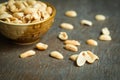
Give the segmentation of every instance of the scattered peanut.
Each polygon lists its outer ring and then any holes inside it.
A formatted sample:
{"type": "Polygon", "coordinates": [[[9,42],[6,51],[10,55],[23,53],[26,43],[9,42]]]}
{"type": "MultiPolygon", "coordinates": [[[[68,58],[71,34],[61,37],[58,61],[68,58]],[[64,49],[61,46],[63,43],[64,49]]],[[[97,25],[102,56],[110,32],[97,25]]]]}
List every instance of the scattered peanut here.
{"type": "Polygon", "coordinates": [[[76,17],[77,15],[76,11],[70,10],[71,11],[66,11],[65,14],[66,16],[71,17],[76,17]]]}
{"type": "Polygon", "coordinates": [[[62,54],[60,52],[56,51],[52,51],[50,54],[51,57],[58,59],[63,59],[64,58],[62,54]]]}
{"type": "Polygon", "coordinates": [[[48,47],[48,45],[43,43],[37,43],[36,46],[37,49],[42,50],[46,50],[48,47]]]}
{"type": "Polygon", "coordinates": [[[102,29],[102,34],[105,35],[110,35],[110,32],[107,27],[103,28],[102,29]]]}
{"type": "Polygon", "coordinates": [[[84,53],[86,51],[82,51],[78,56],[76,62],[77,66],[83,66],[86,62],[86,58],[85,60],[84,53]]]}
{"type": "Polygon", "coordinates": [[[80,42],[75,40],[65,40],[64,43],[67,44],[78,45],[80,45],[80,42]]]}
{"type": "Polygon", "coordinates": [[[99,59],[99,57],[91,52],[92,51],[84,51],[80,52],[80,54],[78,56],[76,62],[78,67],[79,66],[83,66],[87,60],[88,63],[93,63],[94,61],[99,59]]]}
{"type": "Polygon", "coordinates": [[[88,63],[92,63],[96,60],[100,58],[96,55],[92,53],[94,52],[88,51],[86,51],[84,55],[85,58],[88,63]]]}
{"type": "Polygon", "coordinates": [[[89,39],[86,41],[88,45],[95,46],[99,45],[98,44],[97,41],[96,41],[92,39],[89,39]]]}
{"type": "Polygon", "coordinates": [[[87,20],[82,20],[79,22],[83,25],[92,26],[93,24],[91,21],[87,20]]]}
{"type": "Polygon", "coordinates": [[[110,35],[100,35],[99,39],[104,41],[108,41],[112,40],[112,39],[110,35]]]}
{"type": "Polygon", "coordinates": [[[76,61],[76,60],[78,56],[78,54],[73,54],[75,55],[71,55],[70,58],[72,61],[76,61]]]}
{"type": "Polygon", "coordinates": [[[68,38],[68,36],[66,32],[60,32],[59,37],[58,35],[59,39],[63,40],[67,40],[68,38]]]}
{"type": "Polygon", "coordinates": [[[65,50],[66,48],[67,50],[75,52],[79,50],[78,49],[75,45],[70,44],[66,44],[65,46],[65,50]]]}
{"type": "Polygon", "coordinates": [[[99,14],[95,16],[95,19],[99,21],[103,21],[107,18],[103,15],[99,14]]]}
{"type": "Polygon", "coordinates": [[[69,23],[61,23],[60,27],[64,29],[67,29],[71,30],[75,27],[71,24],[69,23]]]}
{"type": "Polygon", "coordinates": [[[28,50],[30,51],[27,51],[23,53],[20,54],[20,58],[26,58],[32,56],[36,54],[36,52],[32,50],[28,50]]]}

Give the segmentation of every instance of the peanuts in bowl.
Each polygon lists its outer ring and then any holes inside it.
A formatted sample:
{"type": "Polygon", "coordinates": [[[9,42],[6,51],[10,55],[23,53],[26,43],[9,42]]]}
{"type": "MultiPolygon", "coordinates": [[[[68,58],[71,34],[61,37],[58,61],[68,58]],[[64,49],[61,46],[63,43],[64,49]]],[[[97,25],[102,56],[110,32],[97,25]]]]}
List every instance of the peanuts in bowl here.
{"type": "Polygon", "coordinates": [[[51,16],[52,12],[52,8],[46,4],[40,1],[30,0],[22,0],[24,1],[20,0],[20,1],[9,0],[8,2],[2,5],[1,4],[0,11],[0,20],[10,23],[21,23],[19,24],[23,23],[21,24],[28,23],[32,23],[42,21],[47,19],[51,16]]]}
{"type": "Polygon", "coordinates": [[[0,30],[1,34],[2,34],[9,39],[15,41],[16,43],[23,44],[31,44],[37,41],[49,30],[52,25],[52,24],[54,21],[55,16],[56,14],[56,10],[52,4],[51,6],[51,4],[40,1],[34,0],[10,0],[7,2],[1,3],[0,6],[0,30]]]}

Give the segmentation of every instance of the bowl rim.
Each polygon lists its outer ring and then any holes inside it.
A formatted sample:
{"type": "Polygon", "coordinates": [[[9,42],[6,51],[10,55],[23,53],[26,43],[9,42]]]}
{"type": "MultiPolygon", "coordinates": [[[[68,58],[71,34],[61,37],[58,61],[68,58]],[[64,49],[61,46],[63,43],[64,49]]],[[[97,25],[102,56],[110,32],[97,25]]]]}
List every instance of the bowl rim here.
{"type": "MultiPolygon", "coordinates": [[[[22,23],[24,24],[16,23],[10,23],[0,20],[0,23],[2,23],[10,25],[21,26],[34,25],[42,23],[47,21],[54,17],[56,15],[56,11],[55,7],[51,4],[50,3],[41,1],[42,2],[46,4],[48,5],[46,6],[50,6],[53,10],[53,11],[52,15],[48,18],[42,21],[37,22],[33,23],[22,23]]],[[[0,4],[0,5],[5,4],[8,2],[4,2],[0,4]]]]}

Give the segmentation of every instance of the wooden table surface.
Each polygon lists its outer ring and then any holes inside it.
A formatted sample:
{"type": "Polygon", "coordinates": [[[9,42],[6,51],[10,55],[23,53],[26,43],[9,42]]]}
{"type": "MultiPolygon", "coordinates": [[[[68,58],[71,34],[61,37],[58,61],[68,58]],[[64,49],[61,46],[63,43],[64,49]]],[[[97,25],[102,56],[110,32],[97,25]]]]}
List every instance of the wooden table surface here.
{"type": "MultiPolygon", "coordinates": [[[[48,2],[52,4],[56,7],[57,11],[55,21],[52,27],[48,32],[41,40],[40,42],[46,43],[50,46],[49,47],[46,51],[43,51],[35,50],[37,54],[34,56],[27,58],[23,59],[19,58],[20,53],[35,48],[35,44],[26,46],[17,45],[11,42],[5,38],[1,35],[0,36],[0,80],[119,80],[120,72],[120,20],[120,1],[118,0],[42,0],[48,2]],[[69,60],[69,56],[73,54],[79,53],[84,50],[89,50],[93,51],[96,55],[98,55],[100,59],[92,64],[85,64],[85,65],[81,67],[77,67],[75,63],[73,61],[69,60]],[[59,33],[59,32],[64,31],[68,33],[69,39],[73,39],[77,40],[81,42],[81,46],[78,47],[80,51],[76,52],[72,52],[68,51],[63,48],[64,45],[62,41],[60,41],[57,37],[59,33]],[[108,27],[111,33],[110,35],[112,36],[112,41],[101,41],[97,38],[100,36],[101,29],[104,27],[108,27]],[[61,52],[64,56],[64,60],[59,60],[49,57],[49,53],[54,50],[56,50],[61,52]],[[68,30],[62,29],[58,26],[63,22],[68,22],[74,25],[74,30],[68,30]],[[64,13],[68,10],[75,10],[78,14],[79,15],[75,18],[70,18],[65,16],[64,13]],[[98,46],[96,47],[92,46],[88,46],[85,42],[88,38],[92,38],[98,41],[98,46]],[[88,27],[80,25],[80,20],[82,20],[83,19],[87,19],[92,21],[93,22],[93,26],[92,27],[88,27]],[[103,14],[108,18],[104,21],[96,21],[94,18],[96,14],[103,14]]],[[[4,2],[6,0],[0,0],[0,2],[4,2]]]]}

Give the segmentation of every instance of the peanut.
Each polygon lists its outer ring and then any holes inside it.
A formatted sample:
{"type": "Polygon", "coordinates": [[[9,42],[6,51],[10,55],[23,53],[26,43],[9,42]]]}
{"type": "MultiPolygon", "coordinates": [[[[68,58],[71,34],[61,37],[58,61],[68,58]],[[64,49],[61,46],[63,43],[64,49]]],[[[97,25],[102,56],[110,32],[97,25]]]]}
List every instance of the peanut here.
{"type": "Polygon", "coordinates": [[[75,52],[79,50],[78,49],[75,45],[70,44],[66,44],[65,46],[65,50],[66,48],[67,50],[75,52]]]}
{"type": "Polygon", "coordinates": [[[102,29],[102,34],[106,35],[110,35],[110,32],[107,27],[103,28],[102,29]]]}
{"type": "Polygon", "coordinates": [[[63,43],[68,44],[77,45],[81,45],[79,44],[81,43],[75,40],[67,40],[63,43]]]}
{"type": "Polygon", "coordinates": [[[58,59],[63,59],[64,58],[62,54],[60,52],[56,51],[52,51],[50,54],[51,57],[58,59]]]}
{"type": "Polygon", "coordinates": [[[103,15],[99,14],[95,16],[95,19],[99,21],[103,21],[107,18],[103,15]]]}
{"type": "Polygon", "coordinates": [[[43,43],[37,43],[36,46],[37,49],[42,50],[46,50],[48,47],[48,45],[43,43]]]}
{"type": "Polygon", "coordinates": [[[112,40],[112,39],[110,35],[100,35],[99,39],[104,41],[108,41],[112,40]]]}
{"type": "Polygon", "coordinates": [[[68,36],[66,32],[60,32],[59,37],[58,35],[59,39],[63,40],[67,40],[68,38],[68,36]]]}
{"type": "Polygon", "coordinates": [[[83,25],[92,26],[93,24],[91,21],[87,20],[82,20],[79,22],[83,25]]]}
{"type": "Polygon", "coordinates": [[[99,45],[98,44],[97,41],[96,41],[92,39],[89,39],[86,41],[88,45],[95,46],[99,45]]]}
{"type": "Polygon", "coordinates": [[[85,51],[84,51],[80,52],[80,53],[77,58],[76,62],[77,66],[83,66],[86,62],[86,60],[84,56],[85,51]]]}
{"type": "Polygon", "coordinates": [[[67,29],[71,30],[75,27],[71,24],[69,23],[61,23],[60,27],[64,29],[67,29]]]}
{"type": "Polygon", "coordinates": [[[26,58],[32,56],[36,54],[36,52],[32,50],[29,50],[25,52],[20,54],[20,58],[26,58]]]}
{"type": "Polygon", "coordinates": [[[99,57],[92,52],[90,51],[86,51],[84,54],[84,56],[87,62],[90,63],[94,63],[94,61],[99,59],[99,57]]]}
{"type": "Polygon", "coordinates": [[[73,54],[75,55],[71,55],[70,58],[72,61],[76,61],[76,60],[78,56],[78,54],[73,54]]]}
{"type": "Polygon", "coordinates": [[[65,14],[66,16],[71,17],[76,17],[77,15],[76,11],[70,10],[71,11],[66,11],[65,14]]]}

